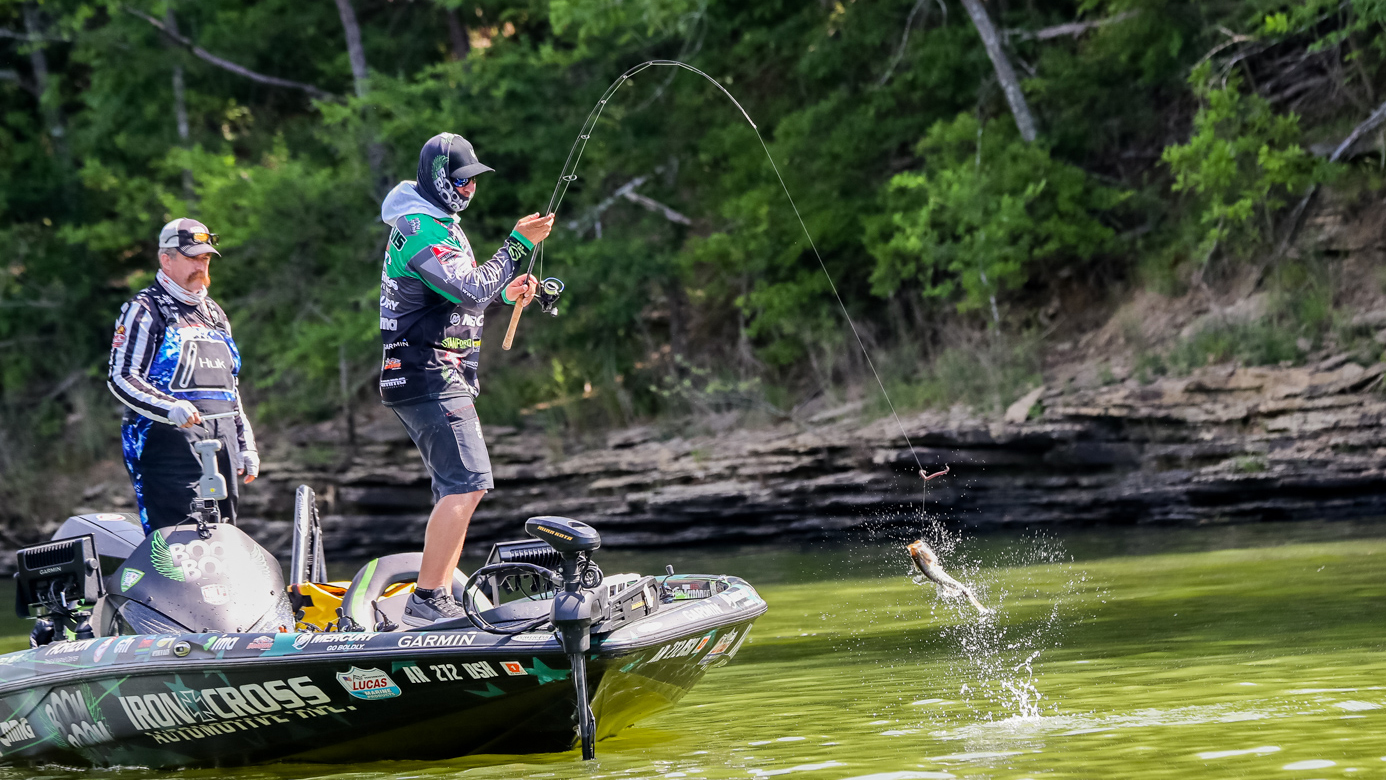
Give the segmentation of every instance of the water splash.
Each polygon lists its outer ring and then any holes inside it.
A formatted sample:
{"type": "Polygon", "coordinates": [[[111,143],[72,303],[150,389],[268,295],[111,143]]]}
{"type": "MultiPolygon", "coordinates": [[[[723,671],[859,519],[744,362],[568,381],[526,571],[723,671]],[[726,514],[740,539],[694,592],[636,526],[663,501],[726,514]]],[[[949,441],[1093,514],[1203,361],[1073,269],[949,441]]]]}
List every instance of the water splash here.
{"type": "Polygon", "coordinates": [[[949,530],[935,517],[925,530],[925,539],[974,590],[979,598],[993,610],[978,617],[963,601],[936,599],[930,610],[947,621],[939,633],[958,650],[948,665],[955,679],[961,680],[957,695],[984,721],[1002,718],[1040,718],[1045,700],[1034,666],[1046,651],[1060,646],[1064,627],[1070,622],[1063,606],[1087,578],[1080,572],[1072,570],[1067,552],[1055,538],[1037,534],[1003,552],[992,568],[984,569],[972,542],[949,530]],[[1043,584],[1030,579],[1004,581],[1000,576],[1002,569],[1021,570],[1046,564],[1058,566],[1063,574],[1060,592],[1054,593],[1051,579],[1043,584]],[[1039,599],[1050,604],[1042,619],[1013,624],[1008,618],[1008,605],[1039,599]]]}

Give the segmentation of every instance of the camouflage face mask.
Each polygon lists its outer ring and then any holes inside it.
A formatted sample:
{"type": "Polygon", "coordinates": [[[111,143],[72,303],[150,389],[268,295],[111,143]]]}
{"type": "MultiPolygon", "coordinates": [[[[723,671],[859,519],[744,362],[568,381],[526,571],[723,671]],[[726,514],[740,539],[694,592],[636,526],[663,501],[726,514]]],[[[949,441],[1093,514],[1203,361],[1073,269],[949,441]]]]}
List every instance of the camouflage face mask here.
{"type": "Polygon", "coordinates": [[[468,207],[470,198],[460,194],[452,184],[451,179],[446,169],[448,157],[444,155],[440,155],[434,158],[432,166],[432,183],[435,190],[448,208],[455,213],[460,213],[468,207]]]}

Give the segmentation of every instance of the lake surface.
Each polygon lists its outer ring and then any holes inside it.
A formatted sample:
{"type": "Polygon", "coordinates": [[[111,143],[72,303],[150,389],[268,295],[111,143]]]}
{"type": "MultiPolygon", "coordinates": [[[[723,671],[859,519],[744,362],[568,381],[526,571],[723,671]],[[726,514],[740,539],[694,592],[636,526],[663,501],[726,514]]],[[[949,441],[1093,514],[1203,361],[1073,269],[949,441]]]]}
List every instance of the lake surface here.
{"type": "Polygon", "coordinates": [[[583,778],[750,778],[790,775],[807,780],[969,778],[1386,778],[1386,526],[1385,522],[1272,524],[1194,529],[1056,530],[1047,534],[929,535],[953,576],[971,584],[996,614],[984,619],[966,603],[941,600],[933,585],[912,583],[904,550],[896,543],[602,555],[598,559],[606,570],[730,572],[755,583],[771,606],[732,665],[713,670],[678,707],[598,745],[598,761],[583,764],[575,754],[473,757],[445,762],[396,762],[340,766],[281,764],[235,770],[144,771],[0,768],[0,778],[317,778],[339,780],[426,778],[583,778]]]}

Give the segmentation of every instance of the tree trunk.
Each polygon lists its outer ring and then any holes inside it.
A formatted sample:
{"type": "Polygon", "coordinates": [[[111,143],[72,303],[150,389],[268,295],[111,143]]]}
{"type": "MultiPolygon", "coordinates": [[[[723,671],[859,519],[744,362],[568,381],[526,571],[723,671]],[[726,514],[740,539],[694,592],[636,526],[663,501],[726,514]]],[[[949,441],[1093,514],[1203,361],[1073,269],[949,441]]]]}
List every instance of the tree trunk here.
{"type": "Polygon", "coordinates": [[[1027,142],[1033,142],[1036,137],[1036,126],[1014,70],[1003,48],[1000,36],[980,0],[961,0],[981,38],[997,75],[1022,138],[1027,142]]]}
{"type": "MultiPolygon", "coordinates": [[[[175,61],[172,78],[175,117],[180,145],[185,149],[190,148],[190,127],[186,102],[184,72],[181,62],[175,61]]],[[[192,170],[184,166],[182,170],[182,184],[185,198],[190,204],[194,202],[196,197],[192,170]]],[[[178,34],[178,28],[171,3],[165,12],[165,24],[172,33],[178,34]]]]}
{"type": "Polygon", "coordinates": [[[470,45],[468,31],[453,8],[444,8],[448,26],[453,58],[458,61],[465,61],[470,51],[470,45]]]}
{"type": "MultiPolygon", "coordinates": [[[[361,37],[360,27],[350,0],[335,0],[344,29],[348,55],[352,70],[356,95],[363,99],[368,93],[368,69],[361,37]]],[[[372,188],[382,195],[388,183],[384,177],[385,157],[385,148],[380,142],[375,124],[370,116],[363,116],[367,135],[365,148],[372,188]]]]}
{"type": "Polygon", "coordinates": [[[354,80],[355,90],[358,97],[364,97],[367,92],[368,71],[360,30],[351,0],[335,0],[345,32],[347,49],[354,80]]]}
{"type": "Polygon", "coordinates": [[[30,61],[34,76],[34,86],[39,99],[43,120],[51,138],[56,156],[65,163],[67,159],[67,149],[59,96],[51,84],[45,50],[45,28],[36,2],[27,2],[22,9],[26,31],[29,37],[30,61]]]}

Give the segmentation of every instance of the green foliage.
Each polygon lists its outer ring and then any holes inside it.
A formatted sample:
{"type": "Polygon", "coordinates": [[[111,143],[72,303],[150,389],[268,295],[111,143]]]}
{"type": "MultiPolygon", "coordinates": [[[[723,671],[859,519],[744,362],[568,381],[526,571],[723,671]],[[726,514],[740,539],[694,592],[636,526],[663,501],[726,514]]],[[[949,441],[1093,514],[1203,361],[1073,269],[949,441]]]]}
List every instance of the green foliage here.
{"type": "Polygon", "coordinates": [[[1327,169],[1311,157],[1298,143],[1301,135],[1298,116],[1275,114],[1266,98],[1242,91],[1240,76],[1233,71],[1221,84],[1213,78],[1211,64],[1203,63],[1188,79],[1200,103],[1189,142],[1166,147],[1161,157],[1174,175],[1173,192],[1188,192],[1200,230],[1196,240],[1203,254],[1210,254],[1217,245],[1231,243],[1249,246],[1274,234],[1274,211],[1285,205],[1287,197],[1324,178],[1327,169]]]}
{"type": "Polygon", "coordinates": [[[1043,146],[1021,142],[1008,122],[991,123],[984,128],[973,115],[964,113],[932,127],[917,149],[927,162],[924,171],[898,174],[891,181],[886,207],[890,217],[874,224],[872,251],[878,260],[871,278],[874,294],[887,297],[909,284],[926,297],[952,301],[963,313],[995,304],[997,296],[1025,285],[1035,275],[1072,267],[1113,246],[1114,231],[1100,220],[1124,199],[1117,190],[1097,184],[1080,170],[1053,158],[1043,146]]]}
{"type": "MultiPolygon", "coordinates": [[[[684,71],[651,67],[624,85],[607,104],[564,201],[540,271],[568,282],[559,319],[527,315],[516,351],[485,350],[480,404],[489,421],[535,420],[565,430],[739,404],[790,408],[810,394],[861,381],[865,373],[834,288],[874,353],[888,354],[908,405],[967,402],[991,409],[1030,384],[1038,368],[1008,347],[1007,327],[976,350],[940,338],[960,312],[986,317],[1101,268],[1108,279],[1179,242],[1165,172],[1146,153],[1163,145],[1187,91],[1186,72],[1231,29],[1254,30],[1299,41],[1331,6],[1252,0],[1215,5],[1184,0],[1048,0],[994,7],[1002,29],[1030,30],[1079,19],[1122,18],[1073,37],[1009,40],[1044,135],[1036,145],[1019,142],[979,38],[964,13],[918,13],[907,39],[902,28],[916,1],[806,3],[687,0],[440,0],[405,3],[354,0],[370,72],[369,92],[357,97],[335,4],[277,0],[132,3],[158,20],[169,9],[197,45],[259,73],[310,83],[338,97],[314,102],[299,90],[250,81],[170,45],[150,23],[106,1],[0,2],[0,242],[0,451],[30,453],[0,463],[9,485],[18,484],[14,462],[46,451],[52,464],[111,454],[118,409],[103,388],[110,329],[122,301],[151,280],[157,229],[173,216],[196,215],[224,237],[211,291],[229,313],[245,358],[243,386],[259,420],[321,419],[348,404],[374,404],[379,266],[386,232],[377,215],[384,189],[412,175],[421,142],[443,129],[467,136],[497,173],[485,175],[463,225],[484,259],[521,216],[544,208],[582,122],[613,78],[644,59],[679,57],[707,71],[750,112],[822,258],[815,257],[754,129],[716,87],[684,71]],[[684,226],[611,194],[639,176],[639,193],[690,217],[684,226]],[[189,132],[180,136],[174,111],[174,68],[183,74],[189,132]],[[25,5],[40,10],[41,42],[26,41],[25,5]],[[48,81],[39,89],[32,54],[46,56],[48,81]]],[[[1192,141],[1166,153],[1201,243],[1214,234],[1240,253],[1287,194],[1320,175],[1299,148],[1297,124],[1236,86],[1193,82],[1203,104],[1192,141]]],[[[1352,0],[1336,23],[1354,49],[1382,19],[1381,0],[1352,0]]],[[[1376,78],[1370,47],[1343,56],[1360,81],[1376,78]]],[[[1295,331],[1319,340],[1329,324],[1295,331]]],[[[1324,319],[1306,310],[1294,322],[1324,319]]]]}
{"type": "MultiPolygon", "coordinates": [[[[912,377],[902,377],[888,382],[888,390],[898,409],[947,408],[960,404],[986,414],[1000,415],[1010,403],[1041,383],[1039,352],[1034,337],[1024,336],[981,340],[967,346],[948,347],[935,360],[912,377]]],[[[876,399],[877,412],[887,412],[883,399],[876,399]]]]}
{"type": "Polygon", "coordinates": [[[1286,38],[1293,35],[1308,34],[1314,38],[1310,51],[1319,51],[1340,45],[1354,34],[1367,33],[1369,42],[1380,51],[1383,45],[1380,35],[1381,26],[1386,23],[1386,3],[1381,0],[1298,0],[1290,4],[1273,0],[1269,3],[1253,3],[1260,16],[1260,34],[1272,38],[1286,38]],[[1338,24],[1324,31],[1325,19],[1334,19],[1338,24]]]}
{"type": "Polygon", "coordinates": [[[574,29],[580,39],[589,40],[613,36],[624,42],[641,36],[654,37],[665,35],[687,35],[706,10],[707,0],[552,0],[549,4],[549,20],[555,32],[562,33],[574,29]]]}
{"type": "Polygon", "coordinates": [[[1302,362],[1307,352],[1320,347],[1332,337],[1340,348],[1348,346],[1352,340],[1333,333],[1337,327],[1333,305],[1333,291],[1323,265],[1296,261],[1276,268],[1268,282],[1271,291],[1268,309],[1264,316],[1250,321],[1214,321],[1163,353],[1141,350],[1138,356],[1137,375],[1144,380],[1163,374],[1183,375],[1205,365],[1234,361],[1243,365],[1271,365],[1302,362]]]}
{"type": "Polygon", "coordinates": [[[1284,361],[1297,362],[1303,354],[1296,345],[1296,337],[1293,332],[1272,321],[1259,321],[1249,323],[1219,324],[1203,329],[1187,340],[1180,342],[1165,358],[1173,374],[1185,374],[1204,365],[1229,361],[1236,361],[1245,365],[1274,365],[1284,361]]]}

